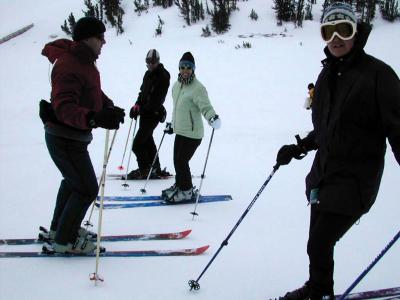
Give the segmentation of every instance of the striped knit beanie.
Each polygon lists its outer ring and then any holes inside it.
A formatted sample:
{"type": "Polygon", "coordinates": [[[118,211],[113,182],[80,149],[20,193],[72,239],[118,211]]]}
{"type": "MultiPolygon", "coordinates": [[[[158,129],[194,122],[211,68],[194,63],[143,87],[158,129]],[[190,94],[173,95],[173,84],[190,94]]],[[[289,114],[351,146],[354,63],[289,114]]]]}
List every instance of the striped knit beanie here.
{"type": "Polygon", "coordinates": [[[346,20],[350,21],[354,23],[357,23],[357,18],[350,4],[342,2],[337,2],[332,4],[325,8],[323,15],[322,22],[323,23],[341,20],[346,20]]]}
{"type": "Polygon", "coordinates": [[[160,56],[157,50],[155,49],[150,49],[147,54],[146,57],[145,62],[146,60],[146,64],[152,64],[159,63],[160,59],[160,56]]]}

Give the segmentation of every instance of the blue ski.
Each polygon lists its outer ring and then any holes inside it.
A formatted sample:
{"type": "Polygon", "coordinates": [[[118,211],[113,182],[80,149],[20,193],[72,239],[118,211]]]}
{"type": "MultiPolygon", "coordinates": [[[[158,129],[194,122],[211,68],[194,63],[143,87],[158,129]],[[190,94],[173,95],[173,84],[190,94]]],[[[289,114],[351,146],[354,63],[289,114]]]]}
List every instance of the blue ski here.
{"type": "MultiPolygon", "coordinates": [[[[154,201],[158,200],[159,201],[163,200],[161,196],[157,195],[152,195],[150,196],[104,196],[104,200],[107,201],[125,201],[129,202],[134,201],[154,201]]],[[[218,201],[225,201],[232,200],[232,196],[230,195],[202,195],[201,194],[200,199],[209,199],[207,200],[214,199],[222,199],[218,201]]],[[[97,200],[100,200],[100,197],[97,197],[97,200]]]]}
{"type": "MultiPolygon", "coordinates": [[[[103,208],[106,209],[131,208],[142,207],[167,206],[174,205],[186,204],[190,204],[195,203],[195,199],[193,200],[182,202],[176,204],[172,204],[167,202],[160,197],[162,196],[154,196],[120,197],[115,197],[109,196],[104,198],[104,200],[111,201],[121,201],[132,202],[130,203],[119,203],[103,204],[103,208]]],[[[232,196],[228,195],[210,195],[206,196],[199,196],[199,203],[206,203],[232,200],[232,196]]],[[[94,204],[98,207],[101,205],[98,203],[94,204]]]]}
{"type": "MultiPolygon", "coordinates": [[[[381,298],[391,297],[400,295],[400,287],[395,287],[391,288],[383,289],[368,291],[351,293],[344,299],[355,300],[376,299],[381,298]]],[[[335,299],[340,299],[341,295],[335,295],[335,299]]],[[[389,299],[395,299],[396,297],[392,298],[389,299]]]]}

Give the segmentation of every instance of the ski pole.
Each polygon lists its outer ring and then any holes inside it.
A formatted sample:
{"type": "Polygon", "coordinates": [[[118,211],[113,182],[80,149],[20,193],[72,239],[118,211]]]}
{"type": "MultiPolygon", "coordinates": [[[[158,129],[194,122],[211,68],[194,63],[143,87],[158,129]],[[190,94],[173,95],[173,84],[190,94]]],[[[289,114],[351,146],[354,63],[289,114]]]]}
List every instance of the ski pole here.
{"type": "Polygon", "coordinates": [[[205,177],[205,172],[211,146],[215,130],[213,127],[209,144],[205,162],[202,174],[199,188],[196,198],[195,206],[194,207],[194,211],[190,213],[193,215],[192,220],[194,220],[194,218],[197,214],[198,215],[196,211],[200,195],[201,187],[202,189],[203,180],[205,177]]]}
{"type": "MultiPolygon", "coordinates": [[[[93,226],[90,221],[94,210],[95,204],[96,201],[93,201],[93,202],[89,216],[88,220],[84,222],[85,227],[86,225],[86,229],[87,231],[89,227],[93,226]]],[[[108,164],[108,163],[111,153],[113,147],[117,132],[117,130],[115,130],[113,136],[110,147],[108,151],[106,164],[108,164]]],[[[99,180],[99,187],[105,179],[105,177],[106,175],[103,168],[102,174],[99,180]]],[[[107,143],[108,145],[108,142],[107,143]]]]}
{"type": "Polygon", "coordinates": [[[98,281],[103,281],[103,278],[99,275],[98,271],[99,267],[100,249],[101,229],[102,221],[102,217],[104,197],[105,183],[106,169],[110,152],[107,152],[109,139],[109,131],[107,128],[106,134],[104,154],[103,169],[103,173],[100,180],[101,185],[100,188],[100,204],[99,215],[98,226],[97,239],[96,258],[95,271],[92,275],[90,279],[95,281],[96,286],[98,281]]]}
{"type": "MultiPolygon", "coordinates": [[[[127,184],[127,179],[128,173],[130,162],[132,152],[133,151],[131,150],[128,157],[127,167],[126,169],[125,180],[123,184],[121,185],[124,186],[125,188],[129,187],[129,184],[127,184]]],[[[137,122],[140,117],[139,115],[135,121],[135,123],[132,137],[131,148],[132,149],[134,140],[134,137],[136,132],[137,122]]]]}
{"type": "Polygon", "coordinates": [[[380,253],[372,262],[356,279],[350,286],[342,295],[339,299],[340,300],[341,300],[345,299],[348,295],[356,286],[367,274],[375,265],[385,254],[394,244],[400,237],[400,230],[393,238],[380,253]]]}
{"type": "Polygon", "coordinates": [[[129,131],[128,129],[128,134],[127,136],[125,145],[123,154],[120,166],[118,166],[119,171],[124,169],[123,164],[125,156],[128,143],[129,139],[132,126],[133,120],[133,119],[132,117],[130,124],[129,131]]]}
{"type": "Polygon", "coordinates": [[[220,252],[224,246],[228,245],[228,241],[238,227],[252,207],[263,191],[273,176],[274,174],[278,169],[280,165],[278,165],[278,164],[274,166],[272,171],[255,196],[239,219],[238,221],[233,228],[214,255],[196,280],[189,280],[188,285],[189,283],[190,289],[191,290],[199,290],[200,286],[199,281],[206,271],[210,266],[220,252]]]}
{"type": "MultiPolygon", "coordinates": [[[[141,190],[142,193],[146,193],[146,187],[151,175],[152,171],[154,167],[154,165],[158,157],[160,148],[161,148],[162,143],[166,133],[165,129],[164,132],[156,153],[152,163],[144,186],[141,190]]],[[[168,128],[171,124],[172,123],[166,123],[166,128],[168,128]]]]}

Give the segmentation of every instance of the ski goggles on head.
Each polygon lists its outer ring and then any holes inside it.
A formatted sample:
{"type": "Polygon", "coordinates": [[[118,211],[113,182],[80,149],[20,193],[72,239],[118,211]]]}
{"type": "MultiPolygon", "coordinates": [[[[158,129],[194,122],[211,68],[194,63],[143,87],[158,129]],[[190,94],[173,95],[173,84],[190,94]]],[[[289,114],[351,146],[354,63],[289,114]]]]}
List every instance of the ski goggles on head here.
{"type": "Polygon", "coordinates": [[[327,43],[329,43],[333,40],[335,36],[343,40],[348,40],[352,39],[355,35],[357,31],[356,24],[348,20],[339,20],[337,21],[332,21],[321,24],[321,27],[320,27],[322,39],[327,43]]]}

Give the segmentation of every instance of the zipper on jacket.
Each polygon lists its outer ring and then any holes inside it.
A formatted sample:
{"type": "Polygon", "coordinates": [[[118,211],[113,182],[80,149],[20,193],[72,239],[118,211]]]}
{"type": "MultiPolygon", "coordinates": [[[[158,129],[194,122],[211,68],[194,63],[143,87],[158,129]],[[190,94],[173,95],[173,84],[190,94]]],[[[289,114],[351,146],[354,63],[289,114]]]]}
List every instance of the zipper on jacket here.
{"type": "Polygon", "coordinates": [[[177,97],[176,101],[176,105],[175,103],[173,110],[175,111],[173,111],[173,115],[175,115],[175,117],[173,121],[173,128],[176,128],[175,123],[176,125],[176,111],[178,104],[180,96],[181,93],[183,88],[183,84],[181,83],[177,97]]]}
{"type": "Polygon", "coordinates": [[[192,126],[192,131],[194,131],[194,122],[191,111],[189,111],[190,119],[192,126]]]}

